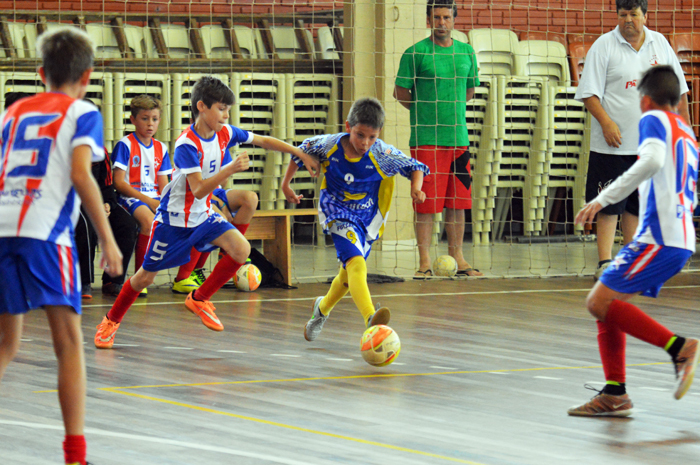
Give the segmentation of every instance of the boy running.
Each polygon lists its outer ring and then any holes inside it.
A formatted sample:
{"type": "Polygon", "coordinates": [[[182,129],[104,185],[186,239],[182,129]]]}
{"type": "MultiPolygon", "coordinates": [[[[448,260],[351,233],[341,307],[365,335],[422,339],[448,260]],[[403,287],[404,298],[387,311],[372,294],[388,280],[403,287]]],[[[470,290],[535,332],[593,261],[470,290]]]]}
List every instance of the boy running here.
{"type": "Polygon", "coordinates": [[[217,247],[222,248],[226,253],[200,288],[188,294],[185,303],[187,309],[199,316],[204,325],[215,331],[222,331],[223,327],[215,312],[215,308],[209,300],[213,294],[229,281],[246,260],[251,247],[243,235],[249,223],[234,226],[211,208],[211,193],[233,174],[249,169],[248,153],[242,152],[233,162],[229,150],[238,144],[253,144],[269,150],[285,152],[309,159],[302,151],[275,138],[256,135],[225,123],[235,98],[230,88],[220,80],[209,75],[199,79],[192,90],[191,105],[195,121],[177,140],[174,153],[175,169],[171,183],[164,189],[152,229],[144,264],[125,284],[111,309],[98,327],[94,340],[95,347],[107,349],[113,346],[115,334],[124,316],[142,289],[151,284],[159,271],[190,262],[190,252],[193,247],[200,252],[208,252],[217,247]]]}
{"type": "Polygon", "coordinates": [[[85,465],[86,445],[83,433],[86,396],[86,378],[82,334],[80,325],[81,297],[78,260],[74,239],[74,229],[79,213],[81,201],[97,233],[102,250],[102,264],[109,275],[118,276],[122,271],[122,258],[108,223],[99,189],[91,171],[91,163],[104,159],[102,119],[97,107],[80,99],[85,95],[93,67],[94,47],[86,34],[74,28],[55,30],[40,37],[37,48],[43,62],[39,72],[48,92],[17,101],[0,116],[2,122],[0,162],[0,267],[6,288],[13,291],[0,293],[0,378],[19,348],[23,317],[30,309],[42,307],[46,310],[58,363],[58,391],[66,435],[63,445],[66,464],[85,465]]]}
{"type": "Polygon", "coordinates": [[[696,188],[698,169],[698,147],[693,131],[676,112],[680,97],[680,83],[672,67],[658,64],[644,73],[638,85],[642,115],[639,124],[640,139],[637,160],[628,170],[581,210],[575,219],[578,224],[591,223],[602,208],[628,197],[635,189],[639,188],[641,220],[633,241],[623,248],[604,272],[587,297],[587,309],[597,320],[599,346],[606,382],[602,391],[588,402],[568,410],[570,416],[629,416],[634,408],[625,388],[625,334],[629,334],[643,341],[664,349],[672,358],[678,382],[673,396],[680,400],[691,386],[699,355],[697,339],[685,338],[674,334],[628,301],[637,294],[656,297],[664,283],[682,269],[695,250],[695,238],[692,215],[696,202],[696,188]]]}
{"type": "MultiPolygon", "coordinates": [[[[375,309],[368,289],[366,259],[369,255],[373,242],[382,235],[388,214],[395,184],[395,175],[400,174],[411,180],[411,197],[417,204],[425,201],[425,193],[421,191],[423,176],[429,173],[427,166],[405,155],[396,148],[381,141],[378,136],[384,124],[385,114],[380,102],[373,98],[361,98],[352,105],[346,123],[347,133],[317,136],[305,140],[300,147],[306,153],[319,160],[325,175],[320,191],[319,218],[326,234],[331,234],[341,266],[325,297],[319,297],[314,301],[312,317],[305,326],[304,335],[307,341],[313,341],[318,337],[331,310],[349,291],[367,327],[390,322],[390,311],[386,308],[375,309]]],[[[303,161],[292,158],[281,187],[288,202],[298,204],[302,196],[296,195],[289,183],[303,161]]]]}

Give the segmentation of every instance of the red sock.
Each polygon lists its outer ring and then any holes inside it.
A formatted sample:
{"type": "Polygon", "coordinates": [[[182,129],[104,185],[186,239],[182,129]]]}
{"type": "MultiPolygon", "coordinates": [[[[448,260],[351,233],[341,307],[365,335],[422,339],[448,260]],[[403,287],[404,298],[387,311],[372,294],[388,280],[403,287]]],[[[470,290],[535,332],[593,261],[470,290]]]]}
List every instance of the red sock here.
{"type": "Polygon", "coordinates": [[[631,303],[618,300],[613,300],[609,307],[607,314],[605,324],[618,327],[622,331],[638,339],[664,349],[668,342],[674,335],[671,331],[653,319],[631,303]]]}
{"type": "Polygon", "coordinates": [[[204,268],[205,265],[208,258],[209,258],[210,252],[204,252],[206,253],[201,253],[199,259],[196,264],[195,269],[199,269],[204,268]]]}
{"type": "Polygon", "coordinates": [[[142,289],[135,290],[131,285],[129,278],[123,286],[112,307],[106,316],[113,322],[120,323],[132,304],[136,301],[140,292],[142,289]]]}
{"type": "Polygon", "coordinates": [[[614,381],[620,383],[625,383],[626,374],[625,365],[626,334],[617,327],[597,320],[599,350],[603,366],[606,381],[614,381]]]}
{"type": "Polygon", "coordinates": [[[86,443],[84,435],[66,435],[63,444],[64,455],[66,464],[78,463],[82,465],[86,465],[86,443]]]}
{"type": "Polygon", "coordinates": [[[207,278],[200,288],[196,290],[193,296],[196,300],[202,301],[209,300],[213,295],[217,291],[233,277],[236,272],[242,265],[242,264],[235,262],[230,256],[226,255],[218,262],[212,272],[207,278]]]}
{"type": "Polygon", "coordinates": [[[234,226],[240,231],[242,235],[246,235],[245,234],[250,224],[235,224],[234,222],[233,226],[234,226]]]}
{"type": "Polygon", "coordinates": [[[136,244],[135,251],[135,272],[139,270],[143,263],[148,246],[149,240],[149,236],[141,234],[139,234],[136,244]]]}
{"type": "Polygon", "coordinates": [[[180,281],[189,278],[197,263],[200,257],[200,252],[193,247],[190,253],[190,260],[187,264],[181,265],[175,278],[175,281],[180,281]]]}

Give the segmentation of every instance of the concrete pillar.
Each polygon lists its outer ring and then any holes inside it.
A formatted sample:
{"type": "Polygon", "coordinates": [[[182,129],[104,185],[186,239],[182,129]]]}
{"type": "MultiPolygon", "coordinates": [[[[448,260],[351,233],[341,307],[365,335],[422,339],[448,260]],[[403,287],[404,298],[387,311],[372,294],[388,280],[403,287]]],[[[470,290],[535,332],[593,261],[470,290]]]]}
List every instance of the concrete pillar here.
{"type": "MultiPolygon", "coordinates": [[[[355,99],[365,96],[372,96],[379,99],[386,111],[386,124],[379,138],[410,155],[408,144],[410,132],[409,121],[409,111],[400,105],[393,97],[394,83],[401,56],[406,49],[426,36],[425,0],[392,0],[386,1],[356,0],[345,4],[344,10],[345,33],[344,38],[344,50],[352,52],[344,54],[343,115],[346,116],[350,106],[355,99]]],[[[415,248],[415,239],[409,181],[398,175],[394,199],[385,231],[383,243],[385,247],[393,245],[402,245],[409,249],[415,248]]]]}

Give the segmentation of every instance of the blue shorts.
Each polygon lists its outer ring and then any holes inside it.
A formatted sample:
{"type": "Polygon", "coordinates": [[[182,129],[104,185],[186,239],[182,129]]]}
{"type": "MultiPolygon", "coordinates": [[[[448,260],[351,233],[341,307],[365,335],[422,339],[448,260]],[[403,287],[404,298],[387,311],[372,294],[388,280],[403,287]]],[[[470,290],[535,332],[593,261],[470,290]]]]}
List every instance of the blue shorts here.
{"type": "Polygon", "coordinates": [[[642,243],[633,241],[622,249],[616,256],[609,267],[604,271],[600,279],[603,284],[614,291],[629,294],[635,294],[640,293],[645,296],[656,297],[664,283],[679,272],[693,253],[689,250],[642,243]]]}
{"type": "Polygon", "coordinates": [[[227,232],[236,228],[216,212],[204,222],[193,228],[176,227],[158,222],[154,222],[149,240],[148,247],[142,267],[147,271],[153,272],[180,266],[189,262],[192,247],[201,252],[208,252],[218,247],[210,243],[227,232]]]}
{"type": "Polygon", "coordinates": [[[367,259],[371,251],[372,241],[367,241],[365,229],[359,226],[354,223],[340,220],[336,220],[329,223],[328,230],[334,243],[339,261],[345,266],[348,260],[356,256],[362,256],[367,259]]]}
{"type": "MultiPolygon", "coordinates": [[[[118,197],[118,204],[128,211],[130,215],[134,215],[135,210],[141,206],[144,206],[150,210],[150,208],[147,204],[140,200],[135,198],[130,198],[118,197]]],[[[160,201],[160,197],[155,197],[156,200],[160,201]]]]}
{"type": "Polygon", "coordinates": [[[230,209],[229,204],[228,206],[227,191],[222,188],[216,188],[212,193],[213,197],[215,197],[211,199],[216,202],[220,209],[223,206],[230,209]]]}
{"type": "Polygon", "coordinates": [[[12,237],[10,238],[0,238],[0,270],[2,270],[4,291],[0,293],[0,314],[7,313],[14,315],[24,314],[30,310],[45,306],[71,306],[79,315],[81,311],[81,293],[79,263],[76,247],[59,246],[55,243],[31,238],[12,237]]]}

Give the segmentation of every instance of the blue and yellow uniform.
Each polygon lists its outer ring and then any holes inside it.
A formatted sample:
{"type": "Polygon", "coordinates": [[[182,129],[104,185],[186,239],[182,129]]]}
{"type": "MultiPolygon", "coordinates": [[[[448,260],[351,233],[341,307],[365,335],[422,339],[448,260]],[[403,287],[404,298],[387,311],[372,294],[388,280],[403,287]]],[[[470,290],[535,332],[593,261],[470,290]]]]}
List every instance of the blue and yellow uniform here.
{"type": "MultiPolygon", "coordinates": [[[[395,184],[394,176],[398,174],[410,179],[413,171],[421,171],[426,175],[430,173],[427,166],[409,157],[396,148],[378,139],[361,158],[348,158],[340,141],[347,133],[338,134],[317,136],[307,139],[300,145],[300,149],[319,160],[325,176],[321,186],[319,206],[319,220],[326,234],[331,234],[335,243],[339,260],[343,263],[354,256],[361,255],[366,258],[369,254],[372,243],[382,236],[393,196],[395,184]]],[[[302,167],[303,163],[293,156],[295,164],[302,167]]]]}

